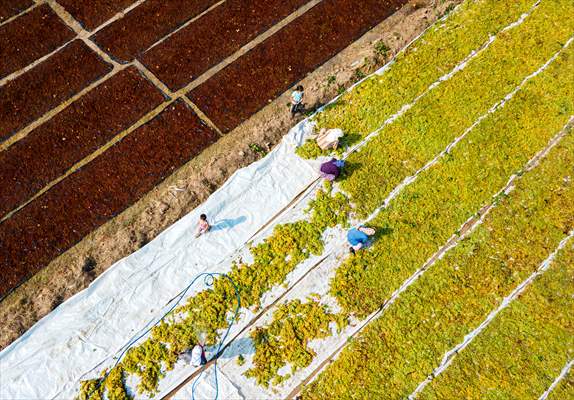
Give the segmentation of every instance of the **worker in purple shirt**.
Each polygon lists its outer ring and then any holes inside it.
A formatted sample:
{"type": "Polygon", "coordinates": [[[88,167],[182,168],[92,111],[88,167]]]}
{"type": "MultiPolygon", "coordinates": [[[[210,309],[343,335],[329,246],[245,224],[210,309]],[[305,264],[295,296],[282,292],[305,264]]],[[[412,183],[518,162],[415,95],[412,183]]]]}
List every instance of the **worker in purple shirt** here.
{"type": "Polygon", "coordinates": [[[320,173],[321,177],[330,181],[334,181],[340,174],[344,165],[344,160],[338,160],[333,158],[329,161],[325,162],[321,164],[320,169],[320,173]]]}

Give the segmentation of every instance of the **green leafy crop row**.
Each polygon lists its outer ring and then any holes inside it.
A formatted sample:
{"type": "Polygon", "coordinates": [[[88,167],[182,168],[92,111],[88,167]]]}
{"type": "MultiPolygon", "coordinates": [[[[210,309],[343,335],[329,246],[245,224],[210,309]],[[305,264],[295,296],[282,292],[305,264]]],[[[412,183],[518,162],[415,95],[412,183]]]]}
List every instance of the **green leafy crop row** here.
{"type": "MultiPolygon", "coordinates": [[[[574,248],[571,241],[560,253],[544,274],[536,279],[526,291],[496,318],[488,328],[480,335],[458,356],[444,373],[435,379],[419,398],[424,399],[440,399],[460,397],[467,399],[501,398],[516,399],[536,399],[550,386],[565,364],[574,357],[574,321],[572,313],[574,309],[574,248]]],[[[558,397],[565,400],[573,397],[558,397]]]]}
{"type": "MultiPolygon", "coordinates": [[[[96,393],[91,392],[97,387],[98,379],[82,382],[79,398],[85,399],[91,394],[91,398],[97,400],[105,393],[110,400],[120,400],[129,398],[124,383],[127,373],[140,377],[138,392],[153,396],[156,392],[159,380],[172,368],[181,353],[193,347],[198,341],[199,333],[205,334],[208,345],[218,341],[218,331],[227,327],[228,318],[236,305],[236,297],[234,288],[226,278],[219,278],[214,281],[213,287],[205,290],[192,297],[152,330],[151,336],[141,344],[130,349],[123,360],[112,370],[110,375],[96,393]]],[[[296,266],[312,254],[319,254],[323,251],[322,233],[326,228],[346,224],[351,208],[348,200],[342,193],[333,193],[331,185],[327,184],[325,189],[319,190],[309,206],[310,219],[276,226],[271,236],[250,249],[254,259],[251,264],[240,262],[234,265],[229,275],[238,287],[243,307],[249,308],[258,307],[262,295],[276,285],[281,284],[296,266]]]]}
{"type": "Polygon", "coordinates": [[[569,0],[544,0],[520,26],[500,34],[491,46],[467,64],[466,68],[444,82],[419,101],[416,105],[393,123],[385,127],[371,143],[359,152],[350,155],[347,160],[352,167],[349,178],[341,181],[341,187],[357,206],[358,215],[365,216],[370,214],[405,176],[411,175],[462,133],[494,104],[512,90],[528,75],[534,72],[556,52],[574,34],[574,4],[569,0]]]}
{"type": "Polygon", "coordinates": [[[256,379],[258,384],[268,387],[270,383],[276,386],[291,375],[281,375],[277,372],[287,364],[291,364],[291,374],[300,368],[304,368],[310,364],[316,353],[307,346],[310,340],[328,337],[332,333],[329,326],[332,321],[341,329],[347,324],[347,317],[341,314],[332,314],[326,306],[312,300],[304,303],[299,300],[293,300],[280,306],[273,315],[273,320],[268,326],[255,329],[251,334],[256,350],[253,361],[255,366],[248,370],[245,375],[256,379]]]}
{"type": "Polygon", "coordinates": [[[347,134],[363,136],[377,128],[388,118],[401,109],[403,105],[411,102],[430,85],[451,70],[474,50],[486,42],[491,34],[495,34],[508,25],[515,21],[534,4],[536,0],[516,0],[510,1],[488,0],[470,0],[461,5],[456,13],[451,14],[443,23],[437,24],[430,29],[415,43],[398,56],[396,60],[383,75],[371,77],[356,88],[342,97],[336,104],[330,106],[316,117],[319,128],[342,128],[347,134]]]}
{"type": "MultiPolygon", "coordinates": [[[[411,102],[433,83],[453,68],[474,50],[487,41],[490,34],[495,34],[508,25],[516,20],[534,4],[534,0],[503,2],[495,0],[468,1],[460,6],[460,11],[450,16],[444,23],[435,25],[414,44],[399,56],[383,75],[371,77],[316,116],[317,128],[342,128],[346,134],[338,151],[358,140],[383,124],[385,120],[400,110],[403,105],[411,102]]],[[[332,153],[320,149],[314,140],[308,140],[295,151],[302,158],[311,159],[332,153]]]]}
{"type": "MultiPolygon", "coordinates": [[[[399,297],[383,316],[369,325],[318,378],[304,393],[304,398],[406,398],[440,363],[444,354],[461,342],[466,335],[480,324],[492,309],[496,308],[504,297],[538,268],[540,264],[574,226],[574,181],[572,177],[574,161],[574,134],[570,133],[541,162],[535,169],[525,173],[516,183],[515,189],[508,196],[499,198],[499,203],[485,218],[481,225],[436,263],[399,297]]],[[[365,263],[367,269],[384,268],[379,274],[379,280],[385,280],[397,270],[392,263],[382,263],[380,258],[372,257],[373,264],[365,263]]],[[[473,376],[480,377],[481,364],[476,364],[474,355],[468,348],[463,351],[469,353],[460,369],[476,368],[473,376]]],[[[533,122],[519,133],[531,138],[535,135],[549,136],[533,122]]],[[[499,131],[505,126],[507,134],[515,129],[502,114],[491,129],[499,131]]],[[[461,377],[459,389],[436,397],[445,399],[468,398],[460,392],[466,378],[461,377]]],[[[379,291],[372,279],[364,279],[370,288],[360,290],[359,296],[363,302],[366,296],[379,291]]],[[[532,106],[541,92],[537,91],[529,95],[531,102],[520,106],[532,106]]],[[[498,359],[501,349],[508,351],[508,347],[502,346],[498,350],[491,349],[492,359],[498,359]]],[[[474,154],[483,156],[493,150],[486,149],[474,154]]],[[[418,246],[418,241],[410,241],[411,249],[418,246]]],[[[543,126],[550,121],[544,119],[536,123],[543,126]]],[[[527,398],[522,395],[499,398],[527,398]]],[[[445,384],[445,391],[453,389],[452,385],[445,384]]],[[[454,203],[445,205],[445,208],[457,207],[454,203]]],[[[556,132],[556,123],[550,129],[556,132]]],[[[460,157],[451,162],[460,163],[460,157]]],[[[477,377],[477,387],[482,385],[477,377]]],[[[554,111],[554,118],[561,119],[554,111]]],[[[549,88],[546,84],[538,89],[549,88]]],[[[372,252],[381,254],[379,249],[372,252]]]]}
{"type": "MultiPolygon", "coordinates": [[[[565,124],[574,111],[574,83],[571,77],[574,73],[574,52],[570,46],[547,69],[527,83],[503,108],[486,118],[455,147],[435,165],[418,176],[417,181],[405,188],[390,205],[373,220],[374,225],[385,228],[387,234],[378,240],[372,250],[347,259],[338,269],[331,286],[332,293],[345,310],[364,316],[377,309],[393,291],[431,256],[452,234],[505,184],[509,176],[520,169],[565,124]]],[[[366,163],[371,175],[377,175],[377,167],[366,163]]],[[[427,120],[431,117],[424,114],[420,118],[427,120]]]]}

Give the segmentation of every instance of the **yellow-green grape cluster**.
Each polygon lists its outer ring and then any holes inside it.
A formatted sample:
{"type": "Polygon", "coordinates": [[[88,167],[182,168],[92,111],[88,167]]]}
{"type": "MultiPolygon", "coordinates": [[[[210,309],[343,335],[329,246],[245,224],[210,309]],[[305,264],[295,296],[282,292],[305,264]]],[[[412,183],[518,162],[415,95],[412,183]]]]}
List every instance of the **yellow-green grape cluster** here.
{"type": "Polygon", "coordinates": [[[299,300],[294,300],[280,306],[274,314],[273,320],[268,326],[258,328],[251,333],[251,337],[254,342],[256,352],[253,359],[254,367],[245,372],[245,376],[255,378],[258,384],[266,387],[279,384],[291,375],[280,375],[279,370],[289,364],[292,374],[298,369],[308,366],[315,355],[314,351],[308,347],[308,341],[315,339],[323,338],[332,334],[329,326],[331,322],[336,323],[339,329],[347,323],[347,317],[341,314],[331,314],[327,307],[311,300],[304,303],[299,300]]]}

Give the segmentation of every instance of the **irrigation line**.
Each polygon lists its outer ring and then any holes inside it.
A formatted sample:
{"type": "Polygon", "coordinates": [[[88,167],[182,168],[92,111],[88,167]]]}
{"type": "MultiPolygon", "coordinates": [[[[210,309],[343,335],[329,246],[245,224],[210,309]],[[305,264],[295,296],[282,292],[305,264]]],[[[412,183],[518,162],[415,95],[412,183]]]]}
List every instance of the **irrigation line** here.
{"type": "Polygon", "coordinates": [[[546,400],[550,394],[556,387],[566,376],[574,365],[574,359],[568,361],[561,371],[561,372],[556,378],[551,385],[539,398],[539,400],[546,400]]]}
{"type": "MultiPolygon", "coordinates": [[[[245,332],[248,330],[262,317],[288,294],[314,270],[320,266],[329,256],[324,256],[310,268],[300,277],[285,291],[272,302],[266,306],[237,333],[229,340],[229,342],[222,347],[217,354],[217,357],[221,356],[228,347],[245,332]]],[[[172,399],[182,388],[214,363],[210,361],[205,365],[193,372],[182,381],[175,386],[166,394],[161,397],[161,399],[172,399]]]]}
{"type": "Polygon", "coordinates": [[[464,350],[478,335],[483,332],[498,315],[502,311],[508,307],[514,300],[523,293],[526,289],[536,278],[544,273],[549,267],[559,251],[563,249],[566,245],[574,236],[574,230],[572,230],[559,244],[551,254],[540,264],[539,268],[513,290],[509,295],[505,297],[497,308],[491,312],[481,324],[465,336],[462,342],[450,350],[446,352],[440,364],[424,381],[420,383],[414,391],[409,395],[408,400],[414,400],[422,392],[429,383],[448,368],[457,354],[464,350]]]}

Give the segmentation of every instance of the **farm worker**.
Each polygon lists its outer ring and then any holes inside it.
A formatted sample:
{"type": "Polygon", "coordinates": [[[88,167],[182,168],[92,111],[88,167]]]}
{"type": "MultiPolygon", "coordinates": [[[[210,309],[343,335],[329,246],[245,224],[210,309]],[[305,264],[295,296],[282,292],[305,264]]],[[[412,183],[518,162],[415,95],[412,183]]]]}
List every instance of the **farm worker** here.
{"type": "Polygon", "coordinates": [[[321,164],[320,169],[320,173],[321,177],[330,181],[334,181],[340,174],[344,165],[344,160],[338,160],[333,158],[329,161],[325,162],[321,164]]]}
{"type": "Polygon", "coordinates": [[[373,236],[376,230],[362,226],[357,227],[359,228],[353,228],[349,230],[347,235],[347,239],[350,245],[350,252],[354,254],[358,250],[365,247],[369,241],[369,236],[373,236]]]}
{"type": "Polygon", "coordinates": [[[292,116],[295,116],[295,114],[304,112],[303,111],[303,104],[304,90],[303,86],[299,85],[298,85],[291,95],[291,112],[292,116]]]}
{"type": "Polygon", "coordinates": [[[344,132],[340,129],[336,128],[337,129],[332,129],[326,130],[324,127],[319,133],[316,138],[317,145],[323,150],[333,149],[333,150],[337,149],[339,143],[339,139],[344,136],[344,132]]]}
{"type": "Polygon", "coordinates": [[[201,344],[197,344],[193,347],[191,355],[191,363],[194,367],[198,367],[206,364],[207,360],[205,354],[204,348],[201,344]]]}
{"type": "Polygon", "coordinates": [[[201,214],[200,217],[198,224],[198,230],[197,228],[196,238],[203,234],[207,232],[211,227],[208,222],[206,214],[201,214]]]}

